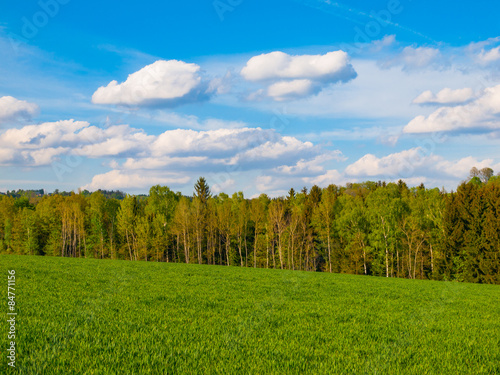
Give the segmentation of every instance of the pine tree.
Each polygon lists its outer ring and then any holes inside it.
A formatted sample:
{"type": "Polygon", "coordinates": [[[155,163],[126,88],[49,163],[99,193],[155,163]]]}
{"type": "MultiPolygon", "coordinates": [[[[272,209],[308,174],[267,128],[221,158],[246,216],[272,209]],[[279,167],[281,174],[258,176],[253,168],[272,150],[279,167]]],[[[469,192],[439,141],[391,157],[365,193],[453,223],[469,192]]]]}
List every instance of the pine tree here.
{"type": "Polygon", "coordinates": [[[200,199],[203,205],[207,205],[206,204],[211,195],[210,189],[204,177],[200,177],[197,181],[194,187],[195,191],[194,192],[194,196],[200,199]]]}

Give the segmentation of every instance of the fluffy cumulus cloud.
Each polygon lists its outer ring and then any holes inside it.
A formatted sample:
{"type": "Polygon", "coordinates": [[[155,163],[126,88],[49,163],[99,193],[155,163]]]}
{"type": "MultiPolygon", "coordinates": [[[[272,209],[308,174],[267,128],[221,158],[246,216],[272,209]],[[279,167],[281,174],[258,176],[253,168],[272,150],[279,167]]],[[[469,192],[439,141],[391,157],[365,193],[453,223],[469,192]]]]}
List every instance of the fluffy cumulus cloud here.
{"type": "Polygon", "coordinates": [[[272,129],[250,128],[232,128],[201,131],[183,129],[169,130],[157,135],[149,135],[145,131],[125,125],[115,125],[104,128],[93,126],[84,121],[66,120],[9,129],[0,134],[0,166],[51,167],[57,175],[57,170],[66,169],[63,165],[68,158],[77,157],[81,163],[89,159],[98,159],[106,169],[94,176],[84,188],[133,189],[146,188],[157,183],[177,186],[182,185],[201,175],[205,175],[213,185],[217,184],[219,189],[233,185],[240,173],[260,173],[264,170],[277,175],[280,167],[289,165],[302,170],[310,167],[314,170],[308,174],[312,176],[325,172],[316,164],[338,157],[337,153],[327,157],[321,156],[321,150],[310,142],[305,142],[290,136],[284,136],[272,129]]]}
{"type": "Polygon", "coordinates": [[[27,102],[28,101],[19,100],[11,96],[0,97],[0,124],[8,122],[16,121],[21,120],[29,120],[39,112],[39,108],[36,104],[27,102]]]}
{"type": "Polygon", "coordinates": [[[196,64],[175,60],[159,60],[128,76],[127,80],[121,84],[113,80],[106,86],[101,87],[93,94],[92,101],[97,104],[111,104],[131,106],[157,106],[172,107],[186,103],[208,99],[217,88],[212,85],[201,76],[200,67],[196,64]]]}
{"type": "Polygon", "coordinates": [[[59,159],[63,155],[69,154],[83,157],[96,158],[112,156],[117,157],[129,155],[141,155],[146,153],[150,144],[154,138],[141,131],[125,125],[117,125],[102,129],[91,125],[86,121],[65,120],[54,122],[49,122],[36,125],[28,125],[18,129],[14,128],[9,129],[0,135],[0,147],[8,151],[9,157],[0,158],[0,165],[12,165],[37,166],[48,165],[59,159]]]}
{"type": "Polygon", "coordinates": [[[426,155],[423,149],[418,147],[409,150],[405,150],[400,152],[391,154],[380,158],[372,154],[367,154],[345,169],[345,173],[350,176],[357,177],[384,177],[389,180],[392,180],[399,177],[411,177],[416,173],[420,173],[422,167],[425,169],[428,165],[438,162],[437,156],[426,155]]]}
{"type": "Polygon", "coordinates": [[[279,140],[280,136],[272,130],[265,130],[258,128],[242,128],[240,129],[222,129],[203,131],[184,129],[169,130],[159,135],[151,145],[151,153],[156,157],[164,155],[205,155],[208,153],[213,157],[227,157],[232,155],[236,152],[256,148],[268,142],[275,142],[279,140]]]}
{"type": "MultiPolygon", "coordinates": [[[[107,180],[107,186],[117,186],[130,176],[158,176],[159,180],[173,177],[164,175],[166,170],[170,173],[177,173],[180,177],[204,175],[217,191],[234,186],[236,177],[247,172],[256,171],[271,170],[285,162],[296,162],[302,157],[314,157],[320,152],[311,142],[303,142],[293,137],[283,136],[272,130],[265,130],[258,128],[242,128],[240,129],[223,129],[204,131],[185,130],[181,129],[167,131],[156,137],[149,145],[147,155],[133,155],[121,163],[113,163],[113,171],[96,177],[84,188],[95,189],[107,180]]],[[[151,185],[150,180],[139,179],[135,182],[146,187],[151,185]]],[[[175,182],[180,183],[180,178],[176,177],[175,182]]],[[[188,181],[193,182],[190,177],[188,181]]]]}
{"type": "Polygon", "coordinates": [[[39,125],[31,125],[25,126],[19,129],[13,128],[6,131],[0,135],[0,147],[4,150],[3,157],[0,155],[0,165],[4,166],[9,165],[36,166],[47,165],[53,162],[60,155],[68,152],[72,146],[76,146],[75,140],[77,132],[89,125],[87,122],[69,120],[50,123],[43,123],[39,125]]]}
{"type": "Polygon", "coordinates": [[[410,183],[419,181],[422,182],[432,179],[435,181],[444,182],[448,181],[455,183],[459,180],[467,177],[471,168],[475,166],[479,168],[490,167],[494,169],[498,168],[500,164],[494,164],[494,159],[489,159],[479,160],[473,157],[467,157],[457,160],[448,160],[441,156],[428,153],[426,150],[420,147],[406,150],[381,157],[378,157],[372,154],[367,154],[352,164],[345,168],[345,173],[347,176],[354,177],[362,180],[375,178],[388,181],[403,179],[410,183]]]}
{"type": "Polygon", "coordinates": [[[253,81],[266,80],[279,78],[284,79],[297,79],[302,78],[333,81],[352,79],[354,72],[352,66],[349,64],[347,52],[339,51],[330,52],[324,55],[302,55],[294,56],[278,51],[266,54],[262,54],[251,58],[241,72],[241,74],[245,79],[253,81]]]}
{"type": "Polygon", "coordinates": [[[443,132],[494,132],[500,130],[500,85],[485,89],[475,100],[468,103],[451,107],[440,107],[428,116],[418,116],[408,123],[404,129],[404,133],[420,133],[443,132]]]}
{"type": "Polygon", "coordinates": [[[335,51],[320,55],[291,55],[278,51],[262,54],[251,58],[240,72],[241,76],[248,81],[265,82],[268,90],[260,91],[258,95],[251,95],[250,98],[260,96],[263,91],[268,96],[279,101],[306,97],[319,92],[327,85],[338,82],[347,82],[355,78],[357,74],[350,63],[348,54],[343,51],[335,51]]]}
{"type": "Polygon", "coordinates": [[[412,101],[414,104],[427,105],[451,105],[462,104],[474,98],[474,91],[470,88],[466,88],[453,90],[449,88],[445,88],[437,93],[438,94],[434,94],[429,90],[425,91],[412,101]]]}

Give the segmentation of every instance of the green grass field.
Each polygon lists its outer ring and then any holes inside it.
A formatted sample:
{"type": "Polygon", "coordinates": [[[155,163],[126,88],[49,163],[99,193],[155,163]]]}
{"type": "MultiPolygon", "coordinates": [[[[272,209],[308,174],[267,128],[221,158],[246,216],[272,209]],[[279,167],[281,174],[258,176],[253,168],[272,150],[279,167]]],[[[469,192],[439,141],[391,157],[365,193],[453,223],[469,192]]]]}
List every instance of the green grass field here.
{"type": "Polygon", "coordinates": [[[332,374],[500,374],[500,286],[409,280],[231,267],[1,255],[0,260],[3,323],[0,331],[2,348],[7,348],[7,270],[16,270],[17,346],[16,370],[10,371],[4,350],[0,362],[0,373],[45,374],[151,374],[173,373],[206,374],[282,374],[291,373],[332,374]]]}

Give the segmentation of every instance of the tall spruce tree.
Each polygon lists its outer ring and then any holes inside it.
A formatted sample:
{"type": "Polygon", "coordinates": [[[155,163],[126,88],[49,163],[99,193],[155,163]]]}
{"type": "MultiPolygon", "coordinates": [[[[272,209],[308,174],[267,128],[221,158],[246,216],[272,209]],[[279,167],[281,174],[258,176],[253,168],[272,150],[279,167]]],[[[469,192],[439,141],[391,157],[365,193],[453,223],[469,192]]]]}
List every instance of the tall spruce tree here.
{"type": "Polygon", "coordinates": [[[195,191],[194,192],[194,196],[200,199],[201,203],[205,205],[210,197],[211,193],[209,185],[208,185],[206,180],[204,177],[200,177],[194,186],[195,191]]]}

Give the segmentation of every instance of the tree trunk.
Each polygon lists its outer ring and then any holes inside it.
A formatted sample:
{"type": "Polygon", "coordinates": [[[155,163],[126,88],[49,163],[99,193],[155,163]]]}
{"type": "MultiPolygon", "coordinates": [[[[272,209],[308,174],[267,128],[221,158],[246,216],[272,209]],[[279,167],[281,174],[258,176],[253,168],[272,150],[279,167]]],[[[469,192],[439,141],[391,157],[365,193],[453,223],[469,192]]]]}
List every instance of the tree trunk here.
{"type": "Polygon", "coordinates": [[[388,256],[388,250],[387,235],[385,225],[385,221],[383,217],[381,215],[380,219],[381,218],[383,230],[384,237],[385,243],[385,252],[386,258],[385,256],[386,270],[386,277],[389,277],[389,273],[388,256]]]}
{"type": "Polygon", "coordinates": [[[227,266],[230,266],[230,259],[229,255],[230,245],[230,235],[228,234],[226,234],[226,256],[227,266]]]}
{"type": "Polygon", "coordinates": [[[400,250],[396,249],[397,255],[397,273],[396,277],[399,277],[400,273],[399,255],[399,251],[400,250]]]}
{"type": "Polygon", "coordinates": [[[279,252],[280,266],[283,271],[283,265],[282,248],[281,237],[281,233],[279,233],[278,236],[278,250],[279,252]]]}
{"type": "Polygon", "coordinates": [[[238,237],[238,248],[240,259],[240,266],[243,267],[242,249],[242,243],[241,232],[238,237]]]}
{"type": "Polygon", "coordinates": [[[126,236],[128,248],[129,250],[130,260],[134,260],[132,258],[132,252],[129,239],[128,233],[128,229],[126,229],[125,232],[126,232],[126,236]]]}
{"type": "Polygon", "coordinates": [[[330,230],[328,227],[327,235],[328,239],[327,237],[328,256],[329,268],[329,272],[332,273],[331,253],[330,233],[330,230]]]}
{"type": "Polygon", "coordinates": [[[433,278],[434,276],[434,261],[433,254],[432,243],[430,243],[430,247],[431,263],[431,272],[433,278]]]}
{"type": "Polygon", "coordinates": [[[269,239],[267,233],[266,236],[266,268],[269,268],[269,239]]]}
{"type": "Polygon", "coordinates": [[[254,268],[256,268],[256,260],[257,244],[258,235],[257,232],[257,223],[256,225],[254,239],[254,268]]]}
{"type": "Polygon", "coordinates": [[[244,239],[245,247],[245,253],[246,255],[245,260],[245,267],[248,267],[248,254],[247,237],[247,223],[245,223],[244,239]]]}

